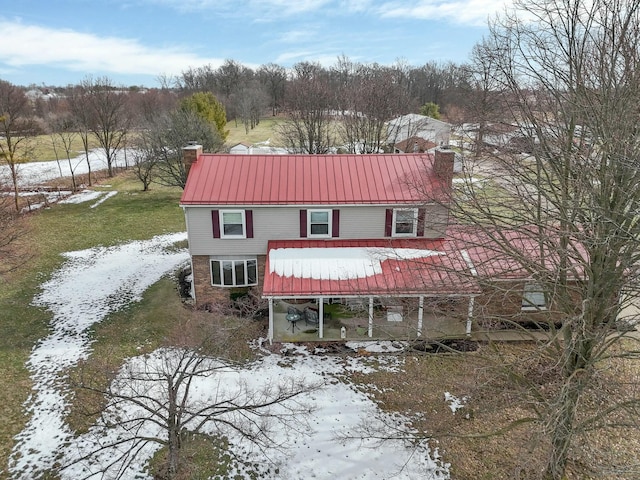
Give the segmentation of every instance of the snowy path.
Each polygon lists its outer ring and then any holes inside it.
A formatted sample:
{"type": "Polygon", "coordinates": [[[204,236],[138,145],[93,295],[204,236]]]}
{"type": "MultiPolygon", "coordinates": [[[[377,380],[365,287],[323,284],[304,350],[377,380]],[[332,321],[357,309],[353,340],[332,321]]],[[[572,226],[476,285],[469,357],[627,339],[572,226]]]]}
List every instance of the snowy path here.
{"type": "Polygon", "coordinates": [[[90,354],[90,340],[86,332],[92,325],[101,321],[110,313],[140,298],[147,288],[188,259],[187,250],[165,250],[179,241],[186,239],[186,233],[176,233],[114,247],[91,249],[67,253],[67,262],[43,285],[41,294],[34,299],[34,304],[48,308],[53,314],[50,334],[34,347],[28,365],[35,390],[25,406],[31,417],[25,429],[16,437],[17,443],[14,449],[10,465],[14,478],[27,480],[37,478],[39,473],[53,464],[53,460],[72,435],[64,420],[67,405],[66,394],[59,376],[90,354]]]}

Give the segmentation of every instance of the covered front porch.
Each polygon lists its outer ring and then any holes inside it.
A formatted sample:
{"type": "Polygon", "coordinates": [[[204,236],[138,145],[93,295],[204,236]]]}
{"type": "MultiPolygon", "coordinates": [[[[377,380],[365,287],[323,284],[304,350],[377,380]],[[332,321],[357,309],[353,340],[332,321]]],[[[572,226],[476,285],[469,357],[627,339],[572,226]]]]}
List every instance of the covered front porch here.
{"type": "Polygon", "coordinates": [[[390,302],[388,298],[383,299],[379,297],[314,299],[290,298],[273,300],[269,329],[272,333],[271,340],[279,342],[290,342],[329,340],[339,340],[355,341],[360,340],[392,340],[411,341],[419,338],[428,339],[461,338],[469,335],[471,331],[471,313],[470,304],[473,297],[419,297],[397,298],[390,302]],[[287,319],[292,307],[301,311],[312,309],[319,313],[322,307],[322,315],[318,314],[318,323],[306,321],[304,317],[294,323],[287,319]]]}
{"type": "Polygon", "coordinates": [[[444,239],[381,239],[377,240],[335,240],[275,241],[269,242],[263,291],[263,295],[269,302],[269,340],[288,341],[358,339],[401,339],[458,337],[470,334],[473,314],[474,299],[480,290],[465,255],[444,239]]]}

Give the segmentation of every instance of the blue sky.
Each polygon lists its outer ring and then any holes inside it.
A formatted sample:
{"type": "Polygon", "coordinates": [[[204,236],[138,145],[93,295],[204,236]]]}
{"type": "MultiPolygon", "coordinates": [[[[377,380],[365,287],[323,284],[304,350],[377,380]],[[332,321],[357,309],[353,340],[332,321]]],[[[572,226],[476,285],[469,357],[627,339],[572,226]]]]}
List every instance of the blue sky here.
{"type": "Polygon", "coordinates": [[[253,68],[272,62],[287,67],[301,61],[316,61],[326,66],[334,64],[338,56],[345,55],[354,61],[390,65],[399,61],[416,67],[430,61],[460,63],[467,60],[472,47],[487,33],[487,19],[503,9],[506,0],[124,0],[0,0],[0,79],[19,85],[64,85],[77,83],[87,76],[109,76],[116,84],[158,86],[158,75],[177,75],[189,68],[210,64],[215,68],[226,59],[232,59],[253,68]]]}

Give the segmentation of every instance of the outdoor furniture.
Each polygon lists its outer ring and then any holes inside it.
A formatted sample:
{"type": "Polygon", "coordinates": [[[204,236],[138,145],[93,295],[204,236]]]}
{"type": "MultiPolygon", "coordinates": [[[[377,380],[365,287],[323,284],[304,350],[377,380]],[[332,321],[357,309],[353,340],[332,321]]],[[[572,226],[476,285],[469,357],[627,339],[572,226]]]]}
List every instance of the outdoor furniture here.
{"type": "Polygon", "coordinates": [[[303,316],[297,313],[288,313],[286,316],[287,321],[291,324],[291,329],[292,333],[294,333],[296,325],[296,323],[304,318],[303,316]]]}
{"type": "Polygon", "coordinates": [[[292,306],[288,306],[287,309],[287,314],[296,314],[300,316],[303,316],[303,311],[297,308],[292,306]]]}
{"type": "Polygon", "coordinates": [[[318,325],[319,323],[319,318],[318,311],[312,309],[308,307],[307,306],[304,310],[304,314],[305,324],[318,325]]]}

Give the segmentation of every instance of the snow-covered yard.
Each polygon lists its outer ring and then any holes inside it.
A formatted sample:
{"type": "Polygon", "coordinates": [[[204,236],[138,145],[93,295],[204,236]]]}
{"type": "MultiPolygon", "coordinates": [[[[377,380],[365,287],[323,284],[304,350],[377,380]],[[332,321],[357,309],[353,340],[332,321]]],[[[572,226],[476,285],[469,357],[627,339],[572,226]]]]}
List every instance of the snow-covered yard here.
{"type": "MultiPolygon", "coordinates": [[[[59,162],[53,161],[30,162],[17,164],[18,174],[18,185],[20,189],[29,188],[33,188],[60,177],[70,177],[72,168],[75,175],[86,174],[89,170],[90,163],[92,172],[107,169],[106,157],[103,151],[99,149],[94,149],[89,151],[89,164],[84,154],[75,157],[70,160],[62,159],[59,162]]],[[[132,152],[127,150],[121,150],[116,153],[113,165],[120,167],[132,163],[132,152]]],[[[3,179],[5,184],[11,185],[9,167],[6,165],[0,165],[0,179],[3,179]]]]}
{"type": "MultiPolygon", "coordinates": [[[[77,436],[68,427],[65,420],[69,392],[63,380],[66,371],[91,354],[90,327],[127,303],[137,301],[149,286],[188,260],[187,252],[170,247],[186,237],[183,232],[106,248],[102,247],[67,253],[64,265],[44,285],[33,303],[50,309],[52,316],[50,334],[34,347],[28,365],[34,385],[33,393],[24,406],[31,417],[23,431],[18,435],[10,463],[11,475],[17,479],[34,479],[49,468],[62,453],[62,463],[66,464],[92,450],[98,432],[102,442],[127,434],[116,428],[104,430],[98,425],[86,435],[77,436]]],[[[365,421],[374,428],[377,422],[407,422],[402,416],[390,417],[380,411],[375,402],[348,381],[350,371],[371,372],[373,368],[402,369],[402,357],[380,356],[378,363],[370,357],[336,357],[310,354],[302,348],[288,346],[288,354],[274,354],[261,350],[257,360],[245,368],[220,371],[196,381],[192,402],[207,402],[215,394],[235,395],[243,384],[249,393],[262,391],[267,383],[297,380],[322,384],[322,388],[295,400],[310,406],[312,413],[306,420],[307,428],[296,432],[282,430],[276,433],[273,443],[282,445],[267,452],[272,472],[277,468],[278,474],[267,474],[266,478],[364,479],[368,478],[439,479],[448,477],[447,466],[438,461],[437,454],[424,444],[416,450],[398,442],[387,442],[381,446],[366,438],[345,439],[340,437],[357,437],[359,428],[365,421]]],[[[115,451],[107,449],[89,461],[76,464],[62,471],[62,478],[77,479],[99,470],[102,462],[115,457],[115,451]]],[[[253,450],[230,430],[221,432],[229,437],[234,453],[265,465],[264,453],[253,450]]],[[[150,478],[144,468],[157,446],[142,451],[123,478],[150,478]]],[[[157,352],[148,357],[131,358],[128,363],[129,368],[154,358],[157,352]]],[[[108,414],[123,415],[114,406],[108,414]]],[[[150,423],[145,428],[154,429],[150,423]]]]}

